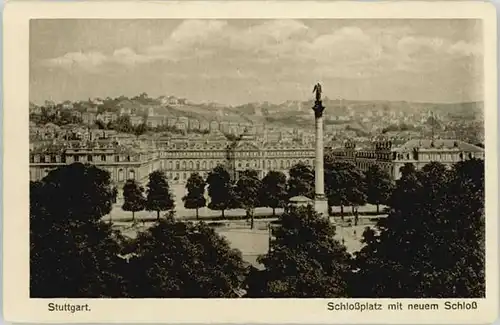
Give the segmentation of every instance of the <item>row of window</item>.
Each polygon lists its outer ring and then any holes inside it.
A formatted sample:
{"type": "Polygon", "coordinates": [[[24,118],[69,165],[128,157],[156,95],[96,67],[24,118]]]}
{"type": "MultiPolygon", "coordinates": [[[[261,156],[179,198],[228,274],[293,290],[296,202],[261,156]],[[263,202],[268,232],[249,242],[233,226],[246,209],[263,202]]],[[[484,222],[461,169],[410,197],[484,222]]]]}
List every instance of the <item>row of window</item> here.
{"type": "MultiPolygon", "coordinates": [[[[161,161],[161,168],[169,170],[205,170],[212,169],[219,164],[223,164],[225,162],[220,160],[198,161],[193,161],[161,161]]],[[[236,162],[234,166],[238,168],[260,168],[262,165],[262,168],[280,168],[282,169],[289,168],[298,163],[313,164],[313,159],[307,160],[284,160],[250,161],[236,162]]]]}
{"type": "Polygon", "coordinates": [[[212,151],[185,151],[167,152],[165,151],[160,153],[161,158],[162,157],[221,157],[226,155],[227,154],[223,151],[218,151],[216,150],[212,151]]]}
{"type": "Polygon", "coordinates": [[[386,160],[390,159],[391,155],[392,154],[386,153],[367,152],[358,152],[357,154],[356,152],[356,157],[363,158],[368,158],[375,159],[386,160]]]}
{"type": "MultiPolygon", "coordinates": [[[[92,155],[43,155],[39,156],[31,155],[30,158],[30,163],[66,163],[67,161],[82,162],[84,161],[89,162],[104,162],[108,161],[121,162],[128,162],[139,161],[139,157],[127,155],[128,156],[113,155],[115,156],[99,155],[98,156],[92,155]]],[[[141,159],[150,158],[151,157],[145,156],[141,159]]]]}
{"type": "Polygon", "coordinates": [[[178,161],[172,162],[174,161],[165,161],[161,160],[161,168],[169,170],[187,170],[185,169],[194,170],[204,170],[211,169],[215,168],[218,164],[222,164],[225,162],[220,160],[215,160],[205,161],[207,160],[199,161],[181,161],[183,162],[178,161]]]}
{"type": "MultiPolygon", "coordinates": [[[[265,152],[251,151],[244,151],[240,152],[232,152],[230,156],[237,157],[272,157],[305,156],[314,156],[314,153],[309,151],[269,151],[265,152]]],[[[226,156],[226,152],[217,150],[210,151],[206,150],[202,150],[198,151],[164,151],[160,153],[160,157],[215,157],[226,156]]]]}

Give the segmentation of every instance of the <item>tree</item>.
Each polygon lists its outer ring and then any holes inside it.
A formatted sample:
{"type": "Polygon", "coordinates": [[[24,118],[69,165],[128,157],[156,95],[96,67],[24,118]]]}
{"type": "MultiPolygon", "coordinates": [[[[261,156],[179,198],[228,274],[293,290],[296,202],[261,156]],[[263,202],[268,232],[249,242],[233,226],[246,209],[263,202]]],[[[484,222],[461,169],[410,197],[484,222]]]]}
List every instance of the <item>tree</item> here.
{"type": "Polygon", "coordinates": [[[262,187],[260,193],[260,201],[263,206],[271,207],[273,210],[273,216],[275,216],[275,209],[279,207],[284,207],[286,204],[287,195],[286,184],[286,176],[282,172],[276,171],[269,171],[267,175],[263,178],[262,183],[262,187]]]}
{"type": "Polygon", "coordinates": [[[208,207],[213,210],[221,210],[222,216],[224,219],[224,211],[232,207],[233,206],[234,198],[233,188],[229,172],[222,165],[218,165],[210,172],[207,178],[208,190],[208,194],[210,197],[210,201],[208,207]]]}
{"type": "Polygon", "coordinates": [[[353,165],[351,166],[354,167],[347,170],[347,176],[348,176],[345,180],[344,186],[346,187],[347,199],[352,208],[352,212],[357,216],[357,208],[362,205],[366,204],[366,188],[365,177],[360,169],[353,165]]]}
{"type": "Polygon", "coordinates": [[[298,163],[291,168],[289,172],[289,177],[287,186],[288,190],[288,197],[301,196],[299,195],[305,196],[310,198],[314,198],[314,171],[307,165],[303,163],[298,163]]]}
{"type": "Polygon", "coordinates": [[[75,163],[51,171],[43,180],[30,183],[30,298],[109,298],[123,296],[124,282],[120,274],[121,262],[117,255],[121,249],[115,239],[121,235],[112,230],[111,226],[100,219],[111,211],[114,194],[109,173],[94,166],[75,163]]]}
{"type": "Polygon", "coordinates": [[[244,170],[240,175],[235,188],[235,194],[236,200],[242,208],[244,208],[246,212],[247,218],[250,217],[251,223],[250,228],[253,229],[254,225],[254,212],[255,208],[259,203],[259,192],[262,186],[260,179],[259,179],[257,171],[253,170],[244,170]]]}
{"type": "Polygon", "coordinates": [[[148,211],[157,211],[157,219],[161,218],[160,217],[160,211],[164,211],[173,210],[175,206],[174,201],[169,186],[168,181],[165,175],[162,171],[154,171],[149,174],[149,181],[147,185],[147,196],[146,200],[145,207],[148,211]]]}
{"type": "Polygon", "coordinates": [[[377,165],[370,166],[365,175],[366,179],[366,189],[367,199],[368,203],[376,205],[377,209],[377,215],[379,212],[379,208],[380,204],[387,204],[389,198],[392,190],[393,185],[391,180],[389,174],[383,170],[377,165]]]}
{"type": "Polygon", "coordinates": [[[115,122],[111,123],[113,125],[109,125],[108,128],[112,128],[117,131],[120,132],[128,133],[132,132],[133,128],[132,124],[131,123],[130,116],[126,115],[122,115],[124,116],[119,116],[115,122]]]}
{"type": "Polygon", "coordinates": [[[189,222],[179,222],[171,218],[163,219],[145,232],[139,234],[134,244],[133,256],[127,271],[130,286],[127,290],[133,298],[232,298],[242,287],[242,282],[247,271],[240,252],[230,248],[228,242],[203,222],[194,224],[189,222]]]}
{"type": "Polygon", "coordinates": [[[146,201],[144,197],[144,189],[140,186],[138,184],[135,180],[129,179],[131,180],[127,180],[123,188],[123,192],[124,202],[121,208],[125,211],[132,211],[132,220],[135,220],[135,212],[144,210],[145,205],[146,201]]]}
{"type": "Polygon", "coordinates": [[[249,288],[249,295],[256,297],[287,298],[326,298],[345,297],[347,286],[346,280],[350,272],[350,257],[344,246],[334,239],[335,233],[335,227],[327,220],[315,212],[311,206],[306,207],[292,208],[279,217],[280,222],[274,231],[275,240],[271,242],[270,252],[257,259],[266,266],[259,276],[261,282],[255,281],[253,287],[249,288]]]}
{"type": "Polygon", "coordinates": [[[134,128],[133,127],[133,132],[137,137],[145,133],[149,130],[149,128],[147,124],[143,122],[144,123],[142,123],[138,125],[134,128]]]}
{"type": "Polygon", "coordinates": [[[360,297],[425,298],[477,298],[485,296],[484,232],[484,162],[475,159],[456,163],[451,170],[447,170],[441,163],[429,163],[418,171],[408,166],[404,166],[402,177],[397,183],[391,201],[389,216],[379,222],[375,233],[365,233],[364,237],[367,244],[356,256],[356,266],[358,270],[353,281],[353,296],[360,297]]]}
{"type": "Polygon", "coordinates": [[[192,173],[187,181],[186,185],[187,193],[183,198],[184,203],[184,207],[188,209],[196,209],[196,219],[200,218],[199,217],[199,208],[205,207],[206,203],[205,194],[205,188],[206,184],[204,179],[197,173],[192,173]]]}
{"type": "Polygon", "coordinates": [[[341,210],[341,217],[344,218],[344,206],[351,205],[354,207],[364,204],[365,198],[364,180],[361,172],[354,164],[347,162],[339,162],[328,157],[325,161],[325,175],[326,195],[330,206],[340,206],[341,210]]]}

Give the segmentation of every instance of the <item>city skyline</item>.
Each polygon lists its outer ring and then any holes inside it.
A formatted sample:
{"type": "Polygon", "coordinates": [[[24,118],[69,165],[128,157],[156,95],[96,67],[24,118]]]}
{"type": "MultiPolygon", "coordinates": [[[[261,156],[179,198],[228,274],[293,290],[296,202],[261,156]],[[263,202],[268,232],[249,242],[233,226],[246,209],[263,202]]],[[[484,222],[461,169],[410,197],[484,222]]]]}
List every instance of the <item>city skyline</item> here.
{"type": "Polygon", "coordinates": [[[409,101],[422,102],[466,102],[483,100],[483,46],[480,21],[456,19],[424,21],[412,20],[148,20],[74,20],[32,20],[30,26],[30,100],[39,104],[46,100],[83,100],[96,97],[132,96],[145,92],[151,96],[174,95],[198,102],[215,102],[228,105],[265,101],[279,103],[289,100],[312,100],[311,86],[319,81],[324,85],[325,96],[332,99],[409,101]]]}

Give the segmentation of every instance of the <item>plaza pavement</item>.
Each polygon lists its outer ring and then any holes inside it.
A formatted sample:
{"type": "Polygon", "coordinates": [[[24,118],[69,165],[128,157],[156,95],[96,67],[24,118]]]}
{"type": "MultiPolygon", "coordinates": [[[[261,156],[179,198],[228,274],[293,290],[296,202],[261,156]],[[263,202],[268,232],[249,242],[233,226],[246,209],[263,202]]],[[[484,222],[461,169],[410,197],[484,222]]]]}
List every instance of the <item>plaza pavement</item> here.
{"type": "MultiPolygon", "coordinates": [[[[220,227],[216,227],[215,231],[224,237],[232,248],[240,250],[245,261],[262,270],[263,266],[257,262],[258,256],[268,253],[269,247],[269,238],[268,221],[257,220],[254,225],[254,229],[249,229],[249,223],[245,221],[235,221],[227,222],[228,226],[220,227]]],[[[358,251],[364,246],[361,242],[362,235],[365,227],[373,227],[373,223],[368,220],[361,220],[357,226],[351,225],[347,221],[342,224],[336,224],[336,233],[335,238],[346,246],[348,252],[352,254],[358,251]]],[[[136,237],[138,232],[145,230],[154,223],[150,222],[145,223],[139,222],[134,226],[129,222],[114,222],[115,226],[118,226],[123,234],[129,237],[136,237]]],[[[330,220],[335,223],[340,221],[331,217],[330,220]]]]}

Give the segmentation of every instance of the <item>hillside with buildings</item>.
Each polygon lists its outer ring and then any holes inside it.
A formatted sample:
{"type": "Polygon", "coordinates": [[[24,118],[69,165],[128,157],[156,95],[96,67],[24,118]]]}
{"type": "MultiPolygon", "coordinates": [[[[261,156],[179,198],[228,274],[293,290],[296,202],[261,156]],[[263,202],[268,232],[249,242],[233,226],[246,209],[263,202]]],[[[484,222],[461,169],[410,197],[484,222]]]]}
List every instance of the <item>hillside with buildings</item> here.
{"type": "MultiPolygon", "coordinates": [[[[149,97],[145,92],[135,97],[97,98],[74,102],[66,101],[59,103],[48,101],[41,105],[30,104],[30,123],[40,126],[49,123],[60,125],[74,124],[105,129],[116,129],[116,123],[122,123],[125,116],[131,127],[139,128],[142,135],[145,131],[160,132],[169,131],[175,133],[201,133],[218,131],[224,134],[240,135],[245,129],[255,133],[262,133],[265,129],[288,133],[311,133],[314,125],[312,115],[312,101],[286,101],[280,104],[265,102],[256,102],[238,106],[227,106],[215,103],[195,103],[183,98],[172,96],[149,97]]],[[[483,102],[457,103],[419,103],[409,102],[336,100],[325,98],[325,133],[334,140],[350,138],[360,139],[381,136],[406,140],[418,137],[454,138],[473,143],[482,143],[484,138],[483,123],[483,102]]]]}

